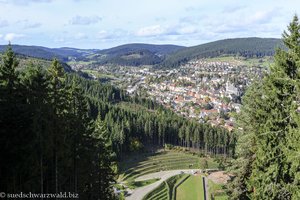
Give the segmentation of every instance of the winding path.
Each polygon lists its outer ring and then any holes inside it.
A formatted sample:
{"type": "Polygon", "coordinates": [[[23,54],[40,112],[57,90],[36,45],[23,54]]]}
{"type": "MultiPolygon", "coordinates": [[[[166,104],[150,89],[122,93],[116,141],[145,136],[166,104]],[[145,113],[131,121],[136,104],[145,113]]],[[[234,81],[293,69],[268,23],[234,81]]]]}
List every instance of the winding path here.
{"type": "Polygon", "coordinates": [[[126,197],[126,200],[142,200],[143,197],[149,192],[158,186],[164,181],[171,177],[181,173],[182,172],[187,173],[191,173],[192,171],[196,171],[200,169],[185,169],[183,170],[177,170],[163,171],[145,175],[143,176],[138,177],[135,181],[139,181],[151,179],[156,178],[160,178],[160,180],[148,185],[132,190],[129,192],[129,196],[126,197]]]}

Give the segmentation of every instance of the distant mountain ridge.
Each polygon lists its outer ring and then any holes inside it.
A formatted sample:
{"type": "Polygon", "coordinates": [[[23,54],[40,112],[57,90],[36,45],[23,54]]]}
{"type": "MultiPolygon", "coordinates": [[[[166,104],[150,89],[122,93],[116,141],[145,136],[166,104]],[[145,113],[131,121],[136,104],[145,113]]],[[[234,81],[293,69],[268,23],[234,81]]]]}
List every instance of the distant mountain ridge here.
{"type": "MultiPolygon", "coordinates": [[[[281,39],[271,38],[263,38],[252,37],[248,38],[237,38],[221,40],[195,46],[190,47],[186,47],[174,45],[161,45],[137,43],[127,44],[107,49],[100,50],[98,49],[81,49],[65,47],[59,48],[50,48],[38,46],[13,45],[13,49],[16,53],[32,57],[41,58],[49,60],[56,58],[64,62],[73,61],[91,61],[94,63],[104,65],[108,64],[133,66],[150,65],[154,65],[160,67],[166,67],[171,68],[180,66],[182,64],[187,62],[192,59],[198,58],[217,57],[223,55],[236,55],[246,57],[256,57],[273,56],[275,52],[276,47],[285,48],[281,39]]],[[[6,45],[0,45],[0,51],[4,51],[6,49],[6,45]]]]}
{"type": "MultiPolygon", "coordinates": [[[[69,57],[83,58],[88,55],[92,53],[96,50],[90,49],[86,50],[73,48],[66,47],[58,48],[50,48],[39,46],[16,45],[12,45],[12,48],[16,54],[19,54],[31,57],[40,58],[48,60],[53,60],[51,59],[56,58],[63,61],[68,61],[69,57]]],[[[3,52],[7,47],[7,45],[0,45],[0,51],[3,52]]]]}
{"type": "Polygon", "coordinates": [[[263,38],[251,37],[249,38],[239,38],[220,40],[196,46],[190,47],[185,48],[175,52],[167,57],[161,64],[162,67],[177,67],[186,62],[192,59],[199,58],[210,58],[217,57],[223,55],[236,55],[248,58],[256,57],[273,56],[277,47],[285,49],[285,47],[281,39],[271,38],[263,38]]]}
{"type": "Polygon", "coordinates": [[[132,66],[149,65],[155,65],[159,64],[163,61],[166,56],[186,47],[174,45],[168,45],[170,44],[164,45],[146,44],[140,43],[134,43],[122,45],[108,49],[101,50],[97,51],[97,54],[90,59],[99,64],[105,64],[126,65],[132,66]]]}
{"type": "MultiPolygon", "coordinates": [[[[80,60],[87,61],[92,60],[101,63],[109,63],[114,62],[118,64],[117,60],[121,61],[120,57],[130,54],[140,53],[147,56],[147,60],[151,57],[150,63],[156,64],[162,61],[159,57],[172,53],[186,47],[174,45],[158,45],[152,44],[134,43],[132,44],[127,44],[107,49],[99,50],[101,49],[81,49],[65,47],[59,48],[50,48],[39,46],[13,45],[12,47],[15,53],[32,57],[45,59],[50,60],[56,58],[65,62],[72,60],[80,60]]],[[[7,45],[0,45],[0,50],[1,52],[5,51],[7,45]]]]}
{"type": "Polygon", "coordinates": [[[118,55],[130,52],[138,51],[143,50],[147,50],[154,53],[164,55],[169,54],[181,49],[186,48],[183,46],[173,45],[169,44],[163,45],[150,44],[138,43],[131,43],[133,44],[128,44],[122,45],[108,49],[100,50],[99,53],[106,54],[114,55],[118,55]]]}

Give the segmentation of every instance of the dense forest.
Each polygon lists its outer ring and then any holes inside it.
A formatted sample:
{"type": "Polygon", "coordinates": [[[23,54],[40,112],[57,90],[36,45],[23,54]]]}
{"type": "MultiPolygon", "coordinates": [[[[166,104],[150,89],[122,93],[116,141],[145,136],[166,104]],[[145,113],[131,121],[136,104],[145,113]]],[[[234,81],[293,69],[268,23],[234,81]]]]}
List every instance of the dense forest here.
{"type": "Polygon", "coordinates": [[[283,33],[283,42],[288,50],[277,49],[275,56],[275,62],[270,71],[261,82],[254,84],[247,92],[243,99],[243,106],[240,114],[238,118],[239,130],[239,137],[237,145],[237,157],[231,171],[237,175],[229,187],[230,191],[231,199],[267,199],[290,200],[300,199],[300,159],[299,155],[300,149],[300,117],[299,112],[300,76],[299,72],[300,68],[300,25],[297,15],[289,25],[288,30],[283,33]]]}
{"type": "MultiPolygon", "coordinates": [[[[62,61],[68,61],[70,56],[71,57],[75,57],[78,59],[82,59],[89,54],[95,52],[92,50],[85,50],[70,48],[50,48],[39,46],[34,46],[16,45],[12,45],[12,48],[15,53],[15,54],[27,56],[37,58],[49,60],[53,60],[51,59],[56,58],[62,61]]],[[[3,52],[6,50],[6,45],[0,45],[0,51],[3,52]]]]}
{"type": "Polygon", "coordinates": [[[83,199],[113,199],[111,184],[114,180],[113,161],[113,156],[106,126],[99,118],[92,120],[88,115],[88,104],[80,88],[73,84],[67,85],[66,80],[66,75],[62,66],[56,59],[46,71],[40,66],[29,65],[22,71],[17,70],[18,62],[10,45],[2,58],[0,69],[0,151],[1,162],[0,169],[0,190],[7,193],[28,193],[51,194],[55,195],[61,192],[71,192],[83,199]]]}
{"type": "MultiPolygon", "coordinates": [[[[155,65],[161,63],[162,59],[162,58],[155,54],[155,53],[148,50],[137,50],[135,51],[127,51],[121,54],[114,55],[106,55],[105,58],[96,59],[95,62],[96,65],[100,65],[109,64],[125,66],[134,66],[151,65],[155,65]]],[[[101,58],[104,55],[100,55],[101,58]]]]}
{"type": "Polygon", "coordinates": [[[167,55],[181,49],[185,48],[186,47],[175,45],[159,45],[151,44],[135,43],[131,43],[133,44],[128,44],[122,45],[115,47],[107,49],[102,50],[98,50],[97,53],[102,54],[107,54],[112,56],[117,55],[122,55],[127,53],[130,52],[145,50],[149,51],[155,54],[163,55],[167,55]]]}
{"type": "Polygon", "coordinates": [[[1,94],[0,98],[1,154],[2,162],[7,164],[0,166],[0,186],[4,191],[14,193],[20,192],[55,193],[62,191],[68,191],[78,193],[81,199],[114,199],[111,186],[114,181],[116,170],[115,162],[121,159],[124,154],[143,150],[149,147],[162,147],[167,144],[178,145],[188,148],[197,149],[204,154],[231,156],[234,154],[236,141],[234,133],[221,128],[199,123],[182,117],[154,102],[137,96],[130,97],[125,92],[110,85],[102,84],[96,81],[86,79],[72,72],[66,74],[62,65],[55,59],[49,68],[33,64],[26,66],[20,66],[10,45],[3,56],[0,67],[1,94]]]}

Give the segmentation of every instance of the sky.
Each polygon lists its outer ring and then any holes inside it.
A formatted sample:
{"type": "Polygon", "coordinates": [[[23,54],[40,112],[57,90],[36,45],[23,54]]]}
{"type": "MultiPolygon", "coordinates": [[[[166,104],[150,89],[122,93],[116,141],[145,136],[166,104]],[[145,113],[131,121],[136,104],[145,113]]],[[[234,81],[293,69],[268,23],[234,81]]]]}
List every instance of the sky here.
{"type": "Polygon", "coordinates": [[[71,47],[87,49],[103,49],[129,43],[171,44],[187,46],[192,46],[222,39],[241,37],[266,37],[279,38],[295,14],[300,15],[300,0],[294,0],[171,0],[0,0],[0,44],[8,44],[9,40],[12,44],[33,45],[51,47],[71,47]]]}

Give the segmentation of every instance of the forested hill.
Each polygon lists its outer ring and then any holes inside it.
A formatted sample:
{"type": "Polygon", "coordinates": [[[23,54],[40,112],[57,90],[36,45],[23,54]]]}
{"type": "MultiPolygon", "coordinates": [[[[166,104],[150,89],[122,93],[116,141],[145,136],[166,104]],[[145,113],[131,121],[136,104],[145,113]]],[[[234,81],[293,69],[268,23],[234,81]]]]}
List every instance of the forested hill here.
{"type": "Polygon", "coordinates": [[[273,56],[277,47],[284,48],[283,43],[281,39],[269,38],[263,38],[252,37],[248,38],[238,38],[221,40],[200,45],[186,48],[180,50],[168,56],[161,64],[162,67],[177,67],[186,62],[192,59],[199,58],[217,57],[223,55],[235,55],[242,56],[247,58],[256,57],[273,56]]]}
{"type": "MultiPolygon", "coordinates": [[[[87,50],[82,49],[70,48],[66,47],[58,48],[49,48],[41,46],[37,46],[17,45],[12,45],[12,47],[13,51],[17,54],[31,57],[44,59],[49,60],[56,58],[62,61],[67,61],[70,59],[74,58],[78,59],[82,59],[91,54],[96,50],[90,49],[85,49],[87,50]]],[[[0,52],[4,52],[6,50],[7,46],[8,45],[0,45],[0,52]]]]}
{"type": "MultiPolygon", "coordinates": [[[[16,54],[38,58],[50,60],[56,58],[64,62],[72,60],[81,61],[94,61],[103,64],[109,63],[112,64],[125,64],[134,65],[149,64],[151,65],[160,63],[162,61],[161,57],[174,52],[185,47],[181,46],[171,45],[159,45],[147,44],[135,43],[133,44],[128,44],[106,49],[101,50],[97,49],[81,49],[64,47],[60,48],[50,48],[39,46],[13,45],[12,44],[12,48],[16,54]]],[[[4,52],[8,45],[0,45],[0,52],[4,52]]]]}
{"type": "MultiPolygon", "coordinates": [[[[20,55],[16,55],[16,57],[18,60],[19,64],[17,70],[22,71],[27,66],[31,65],[40,66],[44,68],[45,69],[49,68],[51,66],[52,60],[36,58],[37,57],[32,57],[19,54],[20,55]]],[[[62,67],[64,68],[65,72],[70,73],[70,72],[74,72],[71,67],[67,64],[63,62],[61,62],[62,67]]],[[[0,60],[1,62],[2,58],[0,55],[0,60]]]]}
{"type": "MultiPolygon", "coordinates": [[[[13,45],[12,47],[15,53],[27,56],[46,59],[49,60],[56,58],[64,62],[71,61],[78,61],[93,62],[94,64],[107,65],[121,65],[134,66],[151,65],[164,68],[166,67],[170,68],[177,67],[195,58],[199,58],[216,57],[224,55],[235,55],[242,56],[247,58],[252,57],[256,57],[273,56],[277,47],[283,48],[283,44],[280,39],[268,38],[253,38],[238,38],[221,40],[191,47],[187,47],[172,45],[159,45],[136,43],[123,45],[107,49],[100,50],[98,49],[79,49],[63,47],[65,48],[49,48],[38,46],[13,45]]],[[[0,45],[0,51],[4,51],[6,49],[6,45],[0,45]]]]}
{"type": "Polygon", "coordinates": [[[169,54],[181,49],[186,48],[182,46],[172,45],[159,45],[151,44],[135,43],[131,43],[133,44],[128,44],[122,45],[108,49],[98,51],[102,54],[116,55],[120,55],[125,54],[129,52],[143,50],[147,50],[156,54],[159,54],[164,55],[169,54]]]}
{"type": "Polygon", "coordinates": [[[151,65],[155,65],[159,64],[164,61],[165,56],[182,49],[186,48],[182,46],[170,45],[158,45],[150,44],[134,43],[132,44],[128,44],[115,47],[108,49],[98,51],[95,55],[88,58],[85,61],[91,60],[101,65],[106,64],[124,65],[131,66],[151,65]]]}

